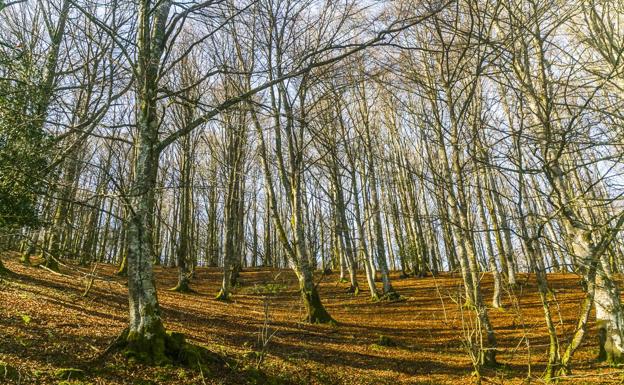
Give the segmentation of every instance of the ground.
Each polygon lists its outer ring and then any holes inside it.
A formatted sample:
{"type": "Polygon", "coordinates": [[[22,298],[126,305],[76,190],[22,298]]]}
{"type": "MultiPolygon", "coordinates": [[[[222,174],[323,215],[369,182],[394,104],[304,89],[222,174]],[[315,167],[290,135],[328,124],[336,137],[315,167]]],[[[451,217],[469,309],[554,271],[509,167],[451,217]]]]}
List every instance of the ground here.
{"type": "MultiPolygon", "coordinates": [[[[115,266],[101,265],[95,266],[95,274],[104,278],[95,280],[87,295],[83,296],[92,267],[63,266],[59,276],[41,268],[22,266],[15,255],[3,255],[3,262],[15,275],[0,278],[0,382],[27,384],[293,384],[468,384],[474,382],[471,363],[464,344],[471,331],[470,313],[454,302],[462,289],[459,277],[447,273],[435,277],[401,279],[393,273],[393,285],[403,297],[403,301],[372,303],[363,287],[357,298],[347,292],[348,284],[338,283],[338,274],[317,274],[321,296],[330,314],[338,321],[338,325],[309,325],[301,322],[304,316],[295,276],[288,270],[244,269],[230,303],[214,300],[221,281],[219,269],[198,268],[192,282],[193,293],[183,294],[167,290],[177,283],[176,269],[155,267],[164,322],[168,330],[184,333],[191,342],[203,345],[224,358],[224,363],[194,369],[178,367],[151,367],[127,360],[119,353],[100,355],[124,329],[127,318],[127,289],[122,278],[115,277],[115,266]],[[262,350],[262,329],[274,335],[262,350]],[[265,303],[271,317],[265,318],[265,303]],[[12,368],[4,379],[4,368],[12,368]]],[[[504,294],[504,310],[491,309],[490,313],[498,338],[500,368],[484,370],[485,383],[516,384],[540,381],[548,341],[534,279],[520,274],[521,287],[504,294]]],[[[573,376],[564,382],[577,384],[622,383],[624,377],[620,370],[597,363],[597,340],[593,328],[574,359],[573,376]]],[[[554,274],[549,276],[556,302],[555,317],[563,340],[572,333],[582,294],[578,276],[554,274]]],[[[491,294],[491,276],[483,275],[484,297],[491,294]]]]}

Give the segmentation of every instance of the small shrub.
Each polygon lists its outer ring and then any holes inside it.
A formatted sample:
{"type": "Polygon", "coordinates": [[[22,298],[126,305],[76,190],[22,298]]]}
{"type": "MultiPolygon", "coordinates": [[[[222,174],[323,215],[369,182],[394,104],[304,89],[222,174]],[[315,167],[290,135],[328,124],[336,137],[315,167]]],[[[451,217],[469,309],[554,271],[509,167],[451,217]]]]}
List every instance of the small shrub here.
{"type": "Polygon", "coordinates": [[[380,346],[389,347],[393,347],[397,346],[397,343],[389,337],[384,335],[380,335],[377,344],[380,346]]]}
{"type": "Polygon", "coordinates": [[[24,325],[29,325],[32,319],[31,318],[29,315],[22,314],[21,316],[22,322],[23,320],[24,325]]]}

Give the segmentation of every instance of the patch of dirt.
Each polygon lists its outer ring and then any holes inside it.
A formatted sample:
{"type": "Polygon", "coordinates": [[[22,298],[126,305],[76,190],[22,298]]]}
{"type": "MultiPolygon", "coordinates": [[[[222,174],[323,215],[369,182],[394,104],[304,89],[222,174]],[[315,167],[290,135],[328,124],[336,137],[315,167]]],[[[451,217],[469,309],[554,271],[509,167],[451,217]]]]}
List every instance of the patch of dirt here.
{"type": "MultiPolygon", "coordinates": [[[[229,303],[213,300],[221,281],[220,269],[198,268],[192,281],[194,293],[183,294],[166,290],[176,285],[177,271],[171,268],[155,267],[164,322],[168,330],[184,333],[190,342],[203,345],[228,359],[226,367],[205,367],[200,371],[177,367],[154,368],[130,362],[117,354],[93,361],[124,328],[127,320],[127,290],[124,280],[115,276],[115,266],[99,265],[95,273],[105,279],[95,281],[87,296],[83,296],[92,267],[65,266],[60,276],[39,268],[22,266],[15,257],[4,257],[3,262],[15,274],[0,279],[0,360],[18,370],[19,378],[0,380],[24,384],[58,384],[67,379],[58,378],[58,368],[82,369],[81,378],[69,378],[69,384],[389,384],[467,384],[473,382],[471,363],[462,345],[462,336],[471,314],[454,302],[462,289],[460,277],[444,273],[436,277],[400,279],[398,273],[392,275],[394,288],[404,297],[403,301],[374,303],[369,301],[364,276],[360,277],[361,293],[356,298],[347,292],[348,284],[337,283],[338,275],[318,275],[321,297],[330,314],[339,322],[338,326],[308,325],[300,322],[304,317],[295,276],[288,270],[245,269],[229,303]],[[260,352],[259,336],[265,322],[264,307],[266,301],[270,312],[269,331],[275,334],[268,344],[262,364],[257,368],[260,352]]],[[[521,287],[504,293],[504,310],[490,309],[490,316],[497,333],[500,368],[485,370],[485,383],[504,384],[526,383],[528,373],[535,381],[543,373],[548,341],[534,279],[520,274],[521,287]]],[[[583,295],[576,275],[553,274],[548,277],[558,304],[553,310],[562,342],[572,333],[583,295]]],[[[595,331],[591,330],[574,359],[573,375],[566,384],[622,383],[622,371],[593,362],[598,353],[595,331]]],[[[491,276],[483,276],[484,299],[491,297],[491,276]]]]}

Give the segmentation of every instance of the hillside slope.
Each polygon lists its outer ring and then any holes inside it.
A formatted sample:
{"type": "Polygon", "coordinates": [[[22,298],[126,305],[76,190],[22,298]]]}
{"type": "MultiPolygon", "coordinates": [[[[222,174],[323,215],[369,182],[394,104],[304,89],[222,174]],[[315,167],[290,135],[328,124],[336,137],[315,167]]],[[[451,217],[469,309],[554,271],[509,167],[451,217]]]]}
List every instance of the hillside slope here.
{"type": "MultiPolygon", "coordinates": [[[[4,256],[3,261],[15,274],[0,281],[0,359],[8,369],[7,383],[36,384],[57,384],[68,378],[70,384],[439,384],[462,384],[471,382],[471,367],[462,336],[470,332],[470,313],[453,302],[462,289],[460,279],[446,274],[437,277],[399,279],[395,274],[395,286],[405,300],[391,303],[371,303],[364,288],[357,298],[347,293],[345,284],[337,283],[338,275],[317,275],[323,300],[339,326],[306,325],[300,322],[304,315],[296,287],[296,279],[290,271],[251,269],[244,271],[232,301],[228,303],[213,300],[221,279],[219,269],[198,268],[192,283],[195,293],[184,294],[168,291],[176,282],[176,269],[156,267],[156,273],[165,324],[169,330],[183,332],[193,342],[205,345],[225,358],[225,363],[196,370],[177,367],[153,368],[126,361],[119,353],[98,357],[124,328],[127,315],[127,290],[122,279],[114,276],[114,266],[100,265],[95,267],[96,279],[87,295],[83,296],[92,267],[65,266],[60,276],[39,268],[21,266],[14,257],[4,256]],[[266,322],[270,334],[274,333],[263,354],[258,337],[266,322]],[[72,367],[81,371],[61,371],[72,367]],[[265,303],[270,316],[265,318],[265,303]]],[[[505,310],[490,310],[497,333],[501,368],[486,370],[487,383],[508,384],[523,383],[529,371],[535,380],[542,372],[547,340],[540,305],[533,280],[522,275],[523,286],[504,295],[505,310]]],[[[620,372],[593,362],[597,352],[596,335],[591,331],[584,345],[575,357],[571,383],[620,383],[620,372]]],[[[582,295],[577,276],[569,275],[549,275],[558,305],[557,319],[559,331],[570,335],[582,295]]],[[[490,294],[491,280],[486,274],[483,280],[485,295],[490,294]]]]}

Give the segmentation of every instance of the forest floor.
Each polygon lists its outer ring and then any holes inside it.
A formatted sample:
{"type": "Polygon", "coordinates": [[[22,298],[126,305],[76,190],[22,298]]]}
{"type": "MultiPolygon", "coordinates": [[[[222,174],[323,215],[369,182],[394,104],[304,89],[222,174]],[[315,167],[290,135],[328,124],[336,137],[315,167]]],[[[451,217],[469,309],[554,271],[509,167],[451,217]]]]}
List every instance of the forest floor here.
{"type": "MultiPolygon", "coordinates": [[[[310,325],[300,322],[305,316],[294,275],[288,270],[247,269],[243,273],[230,303],[214,300],[222,276],[218,269],[198,268],[192,282],[195,293],[183,294],[167,290],[176,284],[176,269],[156,267],[157,287],[167,329],[184,333],[191,342],[204,345],[225,358],[225,363],[196,370],[179,367],[151,367],[126,361],[120,352],[96,359],[124,328],[127,320],[127,290],[122,279],[114,276],[115,266],[97,265],[94,273],[105,279],[97,279],[87,295],[83,296],[92,267],[64,266],[60,276],[40,268],[22,266],[14,255],[3,255],[3,262],[15,274],[0,279],[0,383],[43,384],[313,384],[469,384],[474,382],[470,360],[465,347],[466,336],[471,332],[471,313],[454,302],[462,289],[459,277],[445,274],[434,277],[401,279],[393,273],[394,285],[404,301],[371,303],[361,276],[362,291],[357,298],[346,292],[347,284],[337,283],[338,274],[316,275],[324,304],[339,324],[335,326],[310,325]],[[258,339],[265,321],[272,336],[263,355],[258,339]],[[82,371],[73,372],[58,370],[71,367],[82,371]],[[5,379],[4,367],[11,369],[5,379]],[[270,317],[265,317],[265,303],[270,317]]],[[[504,294],[504,310],[491,309],[490,315],[497,333],[500,367],[484,371],[484,383],[501,384],[540,383],[548,340],[534,279],[520,274],[521,287],[504,294]]],[[[574,359],[572,376],[563,382],[577,384],[624,383],[624,374],[620,370],[597,363],[597,338],[593,327],[574,359]]],[[[553,311],[563,343],[570,336],[583,294],[576,275],[552,274],[549,278],[557,305],[553,311]]],[[[491,277],[486,274],[483,278],[484,296],[490,298],[492,285],[491,277]]]]}

